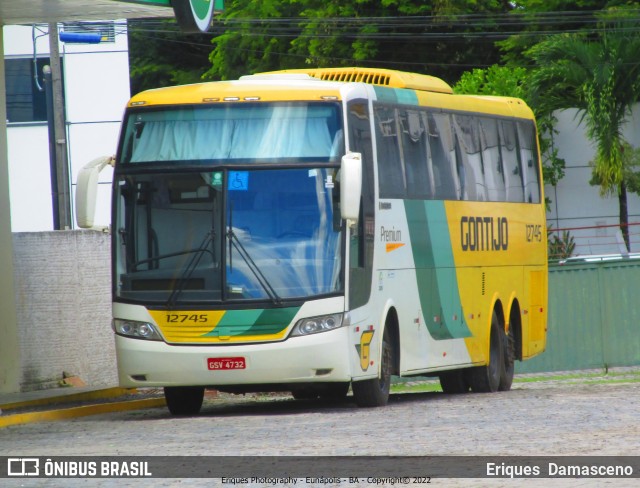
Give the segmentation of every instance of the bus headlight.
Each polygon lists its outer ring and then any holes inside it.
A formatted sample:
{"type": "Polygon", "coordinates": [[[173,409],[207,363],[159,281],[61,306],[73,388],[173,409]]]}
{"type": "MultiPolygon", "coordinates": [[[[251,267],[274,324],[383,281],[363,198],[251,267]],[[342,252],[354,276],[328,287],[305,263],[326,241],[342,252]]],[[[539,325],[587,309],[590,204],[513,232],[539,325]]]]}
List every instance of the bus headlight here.
{"type": "Polygon", "coordinates": [[[160,341],[163,339],[152,323],[120,319],[114,319],[112,324],[114,332],[120,335],[149,340],[160,341]]]}
{"type": "Polygon", "coordinates": [[[291,336],[300,336],[318,333],[336,329],[343,325],[343,314],[334,314],[303,319],[299,320],[294,327],[291,336]]]}

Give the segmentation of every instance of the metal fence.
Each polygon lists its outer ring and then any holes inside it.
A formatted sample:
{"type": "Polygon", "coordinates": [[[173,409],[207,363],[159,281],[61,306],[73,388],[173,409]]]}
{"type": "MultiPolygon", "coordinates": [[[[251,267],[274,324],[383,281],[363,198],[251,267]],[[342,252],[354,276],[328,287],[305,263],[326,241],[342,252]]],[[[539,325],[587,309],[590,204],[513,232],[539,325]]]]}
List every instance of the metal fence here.
{"type": "Polygon", "coordinates": [[[544,372],[640,365],[640,259],[621,259],[613,261],[585,262],[549,266],[549,308],[547,349],[542,355],[516,365],[516,373],[544,372]]]}

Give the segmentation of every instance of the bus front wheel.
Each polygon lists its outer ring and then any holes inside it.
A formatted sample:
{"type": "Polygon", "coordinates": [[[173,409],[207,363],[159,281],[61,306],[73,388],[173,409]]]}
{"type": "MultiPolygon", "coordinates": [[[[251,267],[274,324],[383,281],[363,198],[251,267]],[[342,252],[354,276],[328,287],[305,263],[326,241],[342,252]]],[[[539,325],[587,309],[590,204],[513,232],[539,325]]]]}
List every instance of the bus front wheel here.
{"type": "Polygon", "coordinates": [[[164,387],[164,394],[167,406],[171,414],[178,416],[194,415],[199,413],[203,402],[204,394],[204,387],[164,387]]]}
{"type": "Polygon", "coordinates": [[[393,348],[388,327],[385,327],[382,343],[380,374],[378,378],[360,381],[354,381],[352,384],[352,390],[356,404],[360,407],[376,407],[386,405],[388,401],[391,381],[391,373],[393,365],[393,348]]]}

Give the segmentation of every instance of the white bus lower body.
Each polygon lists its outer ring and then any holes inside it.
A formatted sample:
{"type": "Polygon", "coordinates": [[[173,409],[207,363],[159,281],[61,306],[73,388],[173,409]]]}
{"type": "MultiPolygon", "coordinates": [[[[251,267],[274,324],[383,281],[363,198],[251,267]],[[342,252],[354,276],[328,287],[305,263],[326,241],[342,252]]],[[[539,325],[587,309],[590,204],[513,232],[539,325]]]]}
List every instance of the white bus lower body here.
{"type": "Polygon", "coordinates": [[[204,386],[245,385],[346,382],[352,378],[349,354],[348,326],[335,330],[306,336],[294,337],[278,342],[215,346],[199,345],[171,345],[164,342],[136,339],[116,335],[116,348],[119,382],[122,387],[204,386]],[[225,358],[244,358],[245,367],[241,369],[210,369],[210,361],[225,358]]]}

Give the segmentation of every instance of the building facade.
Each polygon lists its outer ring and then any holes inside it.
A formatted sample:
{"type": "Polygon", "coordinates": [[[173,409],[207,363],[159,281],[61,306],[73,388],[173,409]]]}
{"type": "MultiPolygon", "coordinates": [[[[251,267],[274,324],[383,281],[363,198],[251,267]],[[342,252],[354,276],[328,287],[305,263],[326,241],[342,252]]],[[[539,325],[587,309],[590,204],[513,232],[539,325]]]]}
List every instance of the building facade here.
{"type": "MultiPolygon", "coordinates": [[[[590,185],[592,170],[591,162],[595,155],[595,145],[587,139],[585,124],[577,110],[562,110],[556,113],[557,122],[554,143],[558,151],[558,156],[566,161],[565,176],[554,186],[546,185],[545,192],[551,203],[547,216],[547,224],[554,229],[567,229],[575,243],[574,255],[599,255],[623,252],[619,222],[619,204],[617,195],[601,197],[599,187],[590,185]]],[[[637,194],[628,193],[628,202],[630,252],[640,252],[640,198],[637,194]]],[[[640,148],[640,104],[636,104],[623,129],[623,137],[633,148],[640,148]]]]}
{"type": "MultiPolygon", "coordinates": [[[[11,211],[11,226],[13,232],[45,231],[54,229],[48,127],[42,68],[50,62],[48,26],[44,24],[34,26],[4,26],[5,83],[7,92],[7,133],[11,211]]],[[[97,156],[114,154],[124,107],[130,95],[128,51],[125,21],[105,21],[79,24],[58,24],[58,33],[100,33],[102,42],[94,44],[60,42],[59,47],[62,70],[67,153],[72,203],[77,175],[81,167],[97,156]]],[[[99,221],[109,222],[109,196],[111,175],[109,169],[102,173],[97,217],[99,221]]],[[[73,220],[73,204],[71,210],[73,220]]]]}

